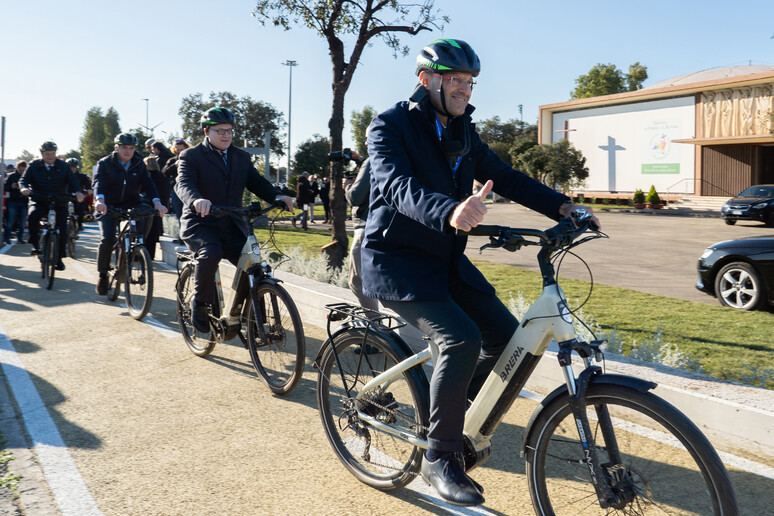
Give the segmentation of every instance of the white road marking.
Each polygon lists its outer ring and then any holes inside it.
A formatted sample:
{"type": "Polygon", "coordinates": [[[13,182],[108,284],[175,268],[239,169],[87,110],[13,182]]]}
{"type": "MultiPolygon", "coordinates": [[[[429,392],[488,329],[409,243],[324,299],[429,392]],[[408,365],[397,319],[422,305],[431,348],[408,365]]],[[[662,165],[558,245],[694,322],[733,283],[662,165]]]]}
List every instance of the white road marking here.
{"type": "MultiPolygon", "coordinates": [[[[147,314],[140,322],[148,325],[156,331],[162,335],[167,338],[179,338],[181,334],[176,331],[170,329],[165,325],[151,316],[147,314]]],[[[127,310],[127,303],[120,303],[120,306],[127,310]]]]}
{"type": "Polygon", "coordinates": [[[78,262],[74,260],[70,260],[70,263],[74,269],[78,271],[85,279],[89,279],[89,280],[94,278],[94,275],[87,270],[78,262]]]}
{"type": "Polygon", "coordinates": [[[13,243],[9,244],[5,244],[1,249],[0,247],[0,255],[5,254],[13,245],[13,243]]]}
{"type": "Polygon", "coordinates": [[[46,480],[63,516],[75,516],[102,515],[78,470],[58,430],[25,367],[7,335],[0,321],[0,364],[17,403],[32,444],[45,476],[46,480]]]}

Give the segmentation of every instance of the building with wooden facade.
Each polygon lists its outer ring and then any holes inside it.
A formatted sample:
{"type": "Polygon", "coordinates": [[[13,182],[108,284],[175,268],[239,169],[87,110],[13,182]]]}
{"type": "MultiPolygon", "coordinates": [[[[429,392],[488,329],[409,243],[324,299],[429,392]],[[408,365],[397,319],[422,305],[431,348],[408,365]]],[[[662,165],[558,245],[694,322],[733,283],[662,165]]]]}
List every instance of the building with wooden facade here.
{"type": "Polygon", "coordinates": [[[581,191],[591,193],[627,193],[639,188],[647,191],[653,184],[660,193],[677,195],[732,196],[751,185],[774,182],[774,140],[772,114],[774,110],[774,66],[736,66],[708,70],[676,77],[633,92],[582,99],[540,106],[539,143],[551,143],[567,137],[586,157],[590,175],[581,191]]]}

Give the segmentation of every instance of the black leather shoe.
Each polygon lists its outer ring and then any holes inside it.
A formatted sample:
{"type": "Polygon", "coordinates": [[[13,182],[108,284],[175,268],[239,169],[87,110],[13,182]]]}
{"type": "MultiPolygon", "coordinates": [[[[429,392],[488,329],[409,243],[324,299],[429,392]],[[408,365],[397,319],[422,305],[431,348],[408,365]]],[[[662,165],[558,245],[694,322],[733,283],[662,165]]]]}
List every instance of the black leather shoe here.
{"type": "Polygon", "coordinates": [[[55,268],[56,270],[61,271],[65,270],[65,266],[63,262],[61,260],[56,264],[55,268]]]}
{"type": "Polygon", "coordinates": [[[474,506],[483,504],[485,500],[481,493],[473,482],[465,473],[456,456],[450,453],[432,463],[424,456],[421,467],[421,475],[437,492],[442,499],[448,503],[461,506],[474,506]]]}
{"type": "Polygon", "coordinates": [[[103,296],[107,295],[108,287],[108,280],[106,276],[100,276],[97,284],[95,288],[96,294],[103,296]]]}
{"type": "Polygon", "coordinates": [[[210,331],[209,314],[207,305],[194,302],[194,307],[192,313],[192,323],[196,330],[201,333],[209,333],[210,331]]]}
{"type": "Polygon", "coordinates": [[[41,254],[41,251],[38,249],[34,249],[31,251],[31,255],[36,256],[41,254]]]}

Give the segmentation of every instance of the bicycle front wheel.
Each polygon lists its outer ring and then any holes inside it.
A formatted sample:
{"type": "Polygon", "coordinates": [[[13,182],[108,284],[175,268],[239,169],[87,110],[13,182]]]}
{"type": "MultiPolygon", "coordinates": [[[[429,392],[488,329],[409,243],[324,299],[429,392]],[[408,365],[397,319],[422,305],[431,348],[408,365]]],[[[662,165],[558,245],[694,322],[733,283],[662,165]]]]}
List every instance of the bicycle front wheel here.
{"type": "Polygon", "coordinates": [[[108,274],[108,285],[107,298],[111,301],[115,301],[119,294],[121,281],[122,261],[123,250],[117,246],[112,250],[108,274]]]}
{"type": "Polygon", "coordinates": [[[44,272],[43,272],[46,288],[50,290],[52,288],[55,275],[56,265],[58,261],[58,235],[54,232],[49,232],[46,237],[46,240],[44,252],[43,265],[44,272]]]}
{"type": "Polygon", "coordinates": [[[78,228],[77,224],[73,218],[68,218],[68,233],[67,248],[68,256],[74,259],[76,255],[76,242],[78,235],[78,228]]]}
{"type": "Polygon", "coordinates": [[[208,339],[201,338],[197,336],[197,332],[192,321],[192,307],[194,295],[194,267],[192,264],[184,267],[180,274],[176,287],[177,307],[177,317],[179,326],[184,340],[189,348],[196,356],[205,357],[211,353],[216,343],[213,335],[211,333],[208,339]]]}
{"type": "Polygon", "coordinates": [[[305,340],[303,326],[297,309],[291,297],[282,286],[269,283],[260,283],[253,287],[253,291],[246,301],[249,306],[247,312],[247,346],[255,369],[272,391],[277,394],[286,394],[294,389],[302,377],[305,360],[305,340]],[[257,307],[253,301],[257,300],[257,307]]]}
{"type": "Polygon", "coordinates": [[[591,384],[586,395],[587,413],[596,450],[604,471],[604,481],[610,485],[617,500],[613,507],[602,508],[592,483],[583,447],[578,437],[578,429],[567,396],[560,397],[545,407],[536,420],[526,443],[527,477],[535,513],[541,515],[687,515],[737,515],[734,492],[728,474],[713,447],[697,427],[672,405],[651,393],[613,385],[591,384]],[[608,419],[605,412],[609,412],[611,426],[599,422],[608,419]]]}
{"type": "Polygon", "coordinates": [[[124,280],[125,288],[125,295],[127,306],[130,316],[137,320],[141,320],[148,312],[151,306],[153,293],[153,272],[149,252],[144,246],[139,245],[132,248],[128,256],[125,276],[124,280]]]}
{"type": "Polygon", "coordinates": [[[388,342],[370,331],[367,345],[363,345],[364,328],[355,328],[333,336],[339,359],[338,363],[331,347],[326,350],[320,362],[317,393],[318,406],[326,435],[339,459],[350,472],[363,483],[382,490],[390,490],[406,486],[418,473],[424,450],[403,439],[376,429],[358,416],[357,409],[391,427],[400,435],[425,439],[429,418],[427,391],[419,387],[416,368],[405,372],[366,394],[359,402],[354,399],[360,388],[378,375],[407,358],[388,342]]]}

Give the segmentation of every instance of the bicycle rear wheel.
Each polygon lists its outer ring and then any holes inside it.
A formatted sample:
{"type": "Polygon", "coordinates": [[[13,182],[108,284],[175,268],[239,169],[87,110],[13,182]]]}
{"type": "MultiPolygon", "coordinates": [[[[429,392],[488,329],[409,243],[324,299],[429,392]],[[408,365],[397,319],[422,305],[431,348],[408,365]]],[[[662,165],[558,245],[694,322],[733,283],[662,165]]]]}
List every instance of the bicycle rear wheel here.
{"type": "Polygon", "coordinates": [[[50,290],[52,288],[55,275],[56,265],[58,261],[58,235],[54,232],[49,232],[44,239],[45,245],[43,253],[43,275],[46,288],[50,290]]]}
{"type": "Polygon", "coordinates": [[[111,254],[111,260],[109,265],[108,278],[108,285],[107,298],[111,301],[115,301],[119,294],[123,268],[122,265],[123,260],[122,259],[123,251],[119,246],[115,246],[111,254]]]}
{"type": "Polygon", "coordinates": [[[130,316],[137,320],[141,320],[148,312],[151,306],[153,293],[153,272],[149,252],[144,246],[139,245],[132,248],[128,256],[127,261],[126,273],[124,278],[125,288],[125,295],[127,306],[130,316]]]}
{"type": "Polygon", "coordinates": [[[68,219],[68,231],[67,248],[68,256],[74,259],[76,255],[76,242],[78,235],[78,227],[76,222],[74,218],[70,217],[68,219]]]}
{"type": "Polygon", "coordinates": [[[583,448],[578,437],[578,429],[566,395],[558,398],[545,407],[536,420],[526,443],[527,475],[535,513],[543,515],[581,515],[614,514],[629,515],[664,514],[737,515],[737,510],[733,488],[723,465],[712,446],[696,426],[674,407],[654,394],[613,385],[591,384],[586,395],[587,411],[596,450],[606,478],[618,500],[614,507],[601,508],[590,475],[583,448]],[[611,417],[615,439],[605,439],[600,419],[605,419],[602,407],[606,407],[611,417]],[[614,458],[616,444],[620,460],[614,458]]]}
{"type": "Polygon", "coordinates": [[[180,274],[176,287],[177,307],[177,317],[180,329],[185,342],[191,351],[196,355],[202,357],[209,355],[212,351],[216,343],[212,334],[206,339],[198,337],[197,333],[192,321],[192,306],[194,294],[194,266],[191,264],[185,266],[180,274]]]}
{"type": "Polygon", "coordinates": [[[375,429],[372,425],[360,419],[356,410],[358,402],[362,411],[388,425],[404,435],[419,438],[426,438],[429,417],[427,390],[421,388],[416,367],[396,377],[388,385],[372,390],[359,402],[353,400],[360,388],[379,374],[407,358],[390,343],[370,332],[367,345],[363,345],[364,330],[359,327],[334,335],[334,341],[341,365],[337,363],[331,346],[326,350],[320,362],[317,393],[318,406],[326,435],[339,459],[350,472],[363,483],[382,490],[392,490],[407,485],[418,473],[424,450],[402,439],[375,429]],[[366,354],[369,345],[377,349],[378,353],[366,354]],[[342,380],[342,375],[346,382],[346,388],[342,380]]]}
{"type": "Polygon", "coordinates": [[[247,313],[247,346],[255,369],[272,391],[277,394],[285,394],[293,390],[301,379],[305,362],[305,341],[303,327],[298,311],[291,297],[283,287],[270,283],[260,283],[253,287],[253,291],[246,301],[249,306],[247,313]],[[257,299],[257,307],[253,304],[253,299],[257,299]]]}

